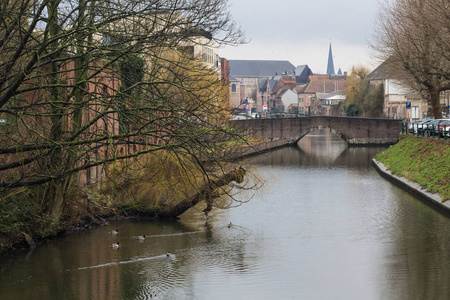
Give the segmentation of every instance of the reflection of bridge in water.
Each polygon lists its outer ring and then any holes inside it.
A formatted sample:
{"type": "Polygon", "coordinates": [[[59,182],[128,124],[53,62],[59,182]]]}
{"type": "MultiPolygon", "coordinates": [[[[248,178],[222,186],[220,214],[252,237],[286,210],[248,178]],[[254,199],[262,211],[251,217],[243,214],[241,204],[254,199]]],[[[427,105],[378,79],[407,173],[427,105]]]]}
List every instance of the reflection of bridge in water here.
{"type": "Polygon", "coordinates": [[[248,134],[257,138],[269,141],[278,140],[283,140],[287,143],[296,143],[304,136],[311,132],[321,129],[327,128],[332,132],[338,135],[350,145],[379,145],[394,144],[398,141],[401,130],[401,120],[393,119],[367,118],[341,117],[318,116],[312,117],[287,118],[273,119],[259,119],[230,121],[231,125],[236,128],[243,130],[248,134]]]}

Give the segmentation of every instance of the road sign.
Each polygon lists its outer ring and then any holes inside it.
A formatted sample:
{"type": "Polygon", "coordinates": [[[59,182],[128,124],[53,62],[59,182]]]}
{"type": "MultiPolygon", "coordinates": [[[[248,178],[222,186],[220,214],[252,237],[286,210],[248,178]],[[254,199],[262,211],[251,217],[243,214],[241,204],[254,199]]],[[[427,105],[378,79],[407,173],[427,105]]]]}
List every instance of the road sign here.
{"type": "Polygon", "coordinates": [[[245,104],[244,106],[244,110],[246,111],[250,111],[250,105],[249,104],[245,104]]]}
{"type": "Polygon", "coordinates": [[[267,110],[267,103],[264,103],[263,106],[263,112],[265,112],[266,114],[267,110]]]}
{"type": "Polygon", "coordinates": [[[406,109],[411,109],[411,102],[406,102],[406,109]]]}

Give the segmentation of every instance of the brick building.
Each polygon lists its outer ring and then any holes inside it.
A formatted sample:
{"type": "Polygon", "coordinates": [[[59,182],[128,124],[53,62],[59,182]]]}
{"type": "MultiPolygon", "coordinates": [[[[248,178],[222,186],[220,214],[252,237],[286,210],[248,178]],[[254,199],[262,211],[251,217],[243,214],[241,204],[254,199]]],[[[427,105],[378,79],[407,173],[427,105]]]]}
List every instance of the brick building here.
{"type": "Polygon", "coordinates": [[[229,60],[230,68],[230,103],[233,107],[237,108],[241,106],[245,99],[253,100],[254,104],[252,108],[255,111],[262,112],[263,104],[268,102],[271,91],[271,83],[272,77],[280,74],[295,74],[295,67],[289,61],[265,60],[229,60]]]}

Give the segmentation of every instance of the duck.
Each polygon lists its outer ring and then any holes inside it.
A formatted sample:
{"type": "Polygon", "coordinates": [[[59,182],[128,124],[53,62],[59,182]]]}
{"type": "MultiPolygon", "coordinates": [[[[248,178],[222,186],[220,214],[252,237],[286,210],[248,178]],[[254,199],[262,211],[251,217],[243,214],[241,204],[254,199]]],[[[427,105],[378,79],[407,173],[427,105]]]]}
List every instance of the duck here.
{"type": "Polygon", "coordinates": [[[108,233],[111,235],[117,235],[119,230],[117,229],[113,230],[108,233]]]}
{"type": "Polygon", "coordinates": [[[114,249],[118,249],[120,246],[119,242],[111,244],[111,247],[114,249]]]}
{"type": "Polygon", "coordinates": [[[166,255],[168,257],[170,257],[171,253],[169,250],[166,255]]]}
{"type": "Polygon", "coordinates": [[[232,222],[231,221],[228,225],[228,229],[229,228],[232,226],[232,222]]]}
{"type": "Polygon", "coordinates": [[[139,235],[136,239],[140,241],[144,241],[146,238],[146,236],[144,235],[140,236],[139,235]]]}

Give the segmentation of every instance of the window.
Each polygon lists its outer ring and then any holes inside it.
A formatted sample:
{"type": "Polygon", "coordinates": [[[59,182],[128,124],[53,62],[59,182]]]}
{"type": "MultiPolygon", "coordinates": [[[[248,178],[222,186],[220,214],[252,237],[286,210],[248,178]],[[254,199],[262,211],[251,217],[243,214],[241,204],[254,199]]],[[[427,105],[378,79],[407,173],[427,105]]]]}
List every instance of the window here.
{"type": "Polygon", "coordinates": [[[232,84],[231,87],[231,92],[236,93],[236,84],[232,84]]]}
{"type": "Polygon", "coordinates": [[[415,106],[413,107],[411,107],[411,118],[416,119],[420,118],[419,117],[419,107],[415,106]]]}

